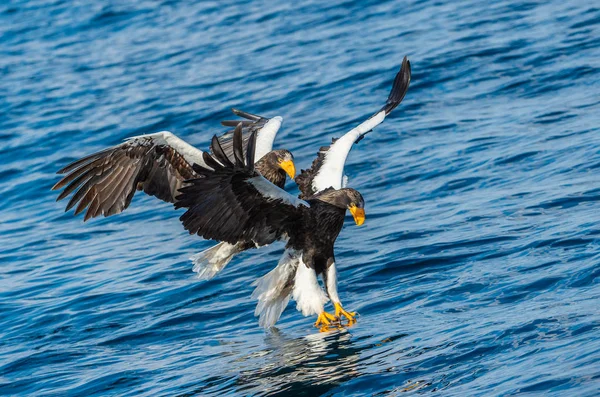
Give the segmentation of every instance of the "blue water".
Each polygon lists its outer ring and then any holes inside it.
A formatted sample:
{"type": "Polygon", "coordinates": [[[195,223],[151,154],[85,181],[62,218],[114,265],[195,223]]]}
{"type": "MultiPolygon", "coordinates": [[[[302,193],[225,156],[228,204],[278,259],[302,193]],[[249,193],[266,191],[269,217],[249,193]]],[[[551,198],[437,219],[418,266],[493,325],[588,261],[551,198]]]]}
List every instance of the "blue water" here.
{"type": "Polygon", "coordinates": [[[478,396],[529,394],[593,396],[600,393],[600,10],[587,1],[485,2],[470,0],[264,3],[240,2],[104,1],[10,0],[0,5],[0,370],[0,394],[47,396],[411,395],[478,396]],[[309,166],[318,148],[380,109],[404,54],[411,59],[414,80],[403,104],[351,152],[346,169],[351,183],[366,199],[367,223],[360,229],[349,219],[336,244],[340,290],[346,308],[361,313],[358,323],[347,330],[321,333],[290,304],[274,331],[264,333],[253,314],[250,283],[273,268],[282,250],[281,244],[239,256],[220,276],[206,283],[195,279],[188,257],[210,245],[185,233],[170,205],[139,194],[125,213],[84,223],[63,210],[50,188],[58,179],[54,172],[76,158],[119,142],[126,137],[167,129],[203,148],[234,106],[266,116],[283,115],[285,122],[276,144],[294,152],[298,168],[309,166]]]}

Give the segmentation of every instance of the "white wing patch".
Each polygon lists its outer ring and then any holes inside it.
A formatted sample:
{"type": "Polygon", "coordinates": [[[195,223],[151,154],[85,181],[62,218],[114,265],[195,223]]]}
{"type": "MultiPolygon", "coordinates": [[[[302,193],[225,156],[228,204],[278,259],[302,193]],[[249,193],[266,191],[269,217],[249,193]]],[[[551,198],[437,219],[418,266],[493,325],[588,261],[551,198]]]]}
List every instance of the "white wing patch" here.
{"type": "Polygon", "coordinates": [[[284,190],[274,185],[263,177],[261,176],[257,176],[246,180],[263,196],[269,198],[273,200],[281,200],[285,203],[293,206],[298,208],[301,204],[306,207],[310,207],[309,203],[294,196],[288,193],[284,190]]]}
{"type": "Polygon", "coordinates": [[[255,161],[259,160],[265,155],[273,149],[273,143],[278,132],[281,127],[283,121],[283,117],[277,116],[270,119],[260,130],[257,135],[256,147],[255,152],[255,161]]]}
{"type": "Polygon", "coordinates": [[[124,139],[128,142],[147,139],[151,141],[156,145],[164,145],[172,147],[176,151],[191,165],[195,163],[200,165],[206,167],[202,154],[203,152],[189,144],[175,135],[168,131],[162,131],[156,133],[136,136],[124,139]]]}
{"type": "Polygon", "coordinates": [[[334,143],[325,154],[325,159],[317,174],[313,179],[312,186],[316,193],[321,191],[329,187],[336,189],[342,188],[343,182],[343,171],[346,159],[355,141],[362,136],[383,122],[386,116],[385,111],[382,110],[367,120],[348,132],[334,143]]]}

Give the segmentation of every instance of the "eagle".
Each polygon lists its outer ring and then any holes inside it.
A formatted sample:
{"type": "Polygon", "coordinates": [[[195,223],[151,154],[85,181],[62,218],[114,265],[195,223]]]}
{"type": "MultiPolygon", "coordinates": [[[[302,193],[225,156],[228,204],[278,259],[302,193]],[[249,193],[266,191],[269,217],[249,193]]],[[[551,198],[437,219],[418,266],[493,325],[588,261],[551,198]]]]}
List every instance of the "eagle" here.
{"type": "Polygon", "coordinates": [[[201,151],[167,131],[130,138],[121,144],[87,156],[68,165],[57,173],[66,175],[51,189],[63,189],[57,200],[73,195],[66,207],[66,211],[76,206],[75,215],[85,211],[84,221],[101,215],[108,216],[120,213],[128,207],[136,191],[141,191],[186,210],[180,219],[185,229],[204,238],[217,241],[216,245],[192,257],[194,268],[200,278],[208,279],[217,274],[239,252],[268,245],[276,241],[286,242],[285,250],[277,266],[254,283],[255,289],[252,295],[258,302],[255,312],[261,326],[267,328],[276,324],[291,297],[296,301],[297,307],[305,316],[317,315],[315,325],[323,330],[333,324],[342,324],[342,319],[352,325],[356,320],[356,313],[344,310],[338,294],[334,244],[343,226],[346,211],[350,212],[359,227],[365,220],[365,200],[357,190],[345,186],[344,167],[346,159],[352,147],[376,127],[401,103],[409,87],[411,76],[410,62],[405,56],[385,105],[368,119],[328,145],[321,148],[311,166],[295,178],[301,194],[297,197],[283,190],[287,175],[294,180],[295,175],[294,158],[288,150],[273,150],[273,142],[283,120],[279,116],[269,119],[236,109],[232,112],[245,120],[224,120],[223,125],[235,128],[220,136],[213,136],[209,151],[201,151]],[[333,303],[334,313],[325,312],[324,307],[329,300],[333,303]],[[325,292],[319,285],[318,276],[324,280],[325,292]]]}
{"type": "Polygon", "coordinates": [[[399,105],[408,90],[411,74],[410,62],[405,56],[385,105],[371,117],[338,139],[334,139],[331,145],[320,149],[310,168],[303,171],[295,180],[301,193],[296,197],[268,181],[254,166],[257,145],[255,132],[244,140],[241,123],[234,130],[232,142],[233,153],[229,156],[215,135],[211,141],[211,154],[203,152],[203,165],[194,163],[193,168],[198,177],[187,180],[176,199],[175,207],[188,209],[180,218],[185,229],[204,238],[235,244],[245,243],[263,247],[279,240],[286,243],[285,250],[277,266],[270,272],[256,281],[253,297],[258,300],[256,311],[261,326],[268,328],[276,323],[291,298],[296,301],[298,310],[306,316],[317,315],[315,326],[325,330],[328,326],[346,321],[352,325],[356,320],[356,313],[344,310],[337,289],[337,272],[334,251],[334,244],[343,226],[346,211],[350,211],[358,227],[365,222],[365,202],[362,195],[355,189],[343,186],[345,161],[353,145],[383,121],[388,114],[399,105]],[[324,306],[331,299],[335,313],[325,311],[324,306]],[[318,276],[323,278],[325,292],[319,285],[318,276]]]}
{"type": "MultiPolygon", "coordinates": [[[[65,189],[58,195],[57,202],[74,193],[64,211],[71,210],[76,204],[75,215],[87,210],[83,221],[102,215],[106,217],[120,213],[128,208],[136,191],[142,191],[163,201],[173,203],[179,189],[185,185],[185,181],[196,176],[192,166],[196,163],[204,166],[203,152],[189,144],[169,131],[163,131],[129,138],[123,143],[76,160],[57,172],[66,175],[53,186],[52,190],[65,189]]],[[[296,173],[293,154],[285,149],[273,149],[274,140],[282,124],[283,119],[280,115],[271,119],[232,108],[233,113],[246,120],[230,120],[221,122],[225,126],[241,125],[244,138],[246,142],[251,133],[256,133],[256,169],[269,181],[279,187],[284,188],[287,174],[292,180],[296,173]]],[[[244,243],[236,244],[218,243],[214,247],[191,257],[195,268],[201,278],[210,279],[227,264],[238,253],[256,246],[244,243]]],[[[231,153],[233,130],[229,130],[218,138],[224,151],[231,153]]]]}

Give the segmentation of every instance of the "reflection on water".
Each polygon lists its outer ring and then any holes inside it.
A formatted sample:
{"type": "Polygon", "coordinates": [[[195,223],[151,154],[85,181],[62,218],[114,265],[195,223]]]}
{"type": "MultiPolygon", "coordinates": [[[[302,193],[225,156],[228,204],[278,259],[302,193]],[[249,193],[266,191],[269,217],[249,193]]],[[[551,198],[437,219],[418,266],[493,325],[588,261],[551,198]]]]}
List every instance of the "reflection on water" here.
{"type": "Polygon", "coordinates": [[[265,337],[265,349],[246,357],[250,362],[252,366],[236,368],[240,375],[236,383],[240,392],[261,395],[275,395],[291,393],[302,395],[319,395],[337,385],[359,375],[360,350],[354,346],[351,333],[346,330],[338,330],[325,333],[316,333],[298,338],[290,338],[283,332],[273,328],[265,337]]]}

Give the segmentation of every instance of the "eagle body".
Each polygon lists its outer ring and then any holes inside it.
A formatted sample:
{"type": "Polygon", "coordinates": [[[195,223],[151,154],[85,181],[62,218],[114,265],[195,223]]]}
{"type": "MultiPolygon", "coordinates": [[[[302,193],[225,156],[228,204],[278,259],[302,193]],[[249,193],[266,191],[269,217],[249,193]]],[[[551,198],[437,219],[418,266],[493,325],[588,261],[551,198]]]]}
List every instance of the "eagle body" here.
{"type": "Polygon", "coordinates": [[[185,181],[187,185],[180,189],[181,194],[176,197],[175,206],[188,209],[180,218],[185,229],[206,239],[218,240],[230,244],[254,244],[258,246],[267,245],[279,240],[286,241],[286,252],[274,273],[269,276],[269,283],[263,282],[258,305],[267,313],[268,320],[262,320],[263,314],[259,312],[261,326],[272,326],[282,312],[277,312],[290,295],[296,300],[298,309],[305,315],[324,313],[324,305],[329,299],[318,283],[317,276],[321,274],[326,281],[329,296],[336,299],[335,272],[334,244],[342,228],[346,210],[350,210],[358,226],[364,222],[364,200],[358,191],[350,188],[335,189],[327,188],[305,200],[298,199],[270,182],[256,170],[254,159],[255,149],[255,134],[250,137],[244,151],[241,126],[237,126],[233,139],[233,156],[228,156],[217,138],[213,137],[210,153],[203,153],[204,166],[195,163],[193,168],[198,177],[185,181]]]}
{"type": "Polygon", "coordinates": [[[345,217],[345,209],[317,199],[309,199],[310,208],[301,207],[302,217],[301,222],[296,225],[295,233],[289,237],[283,254],[276,268],[253,283],[255,287],[252,297],[259,301],[254,314],[259,317],[259,325],[266,328],[273,326],[277,321],[292,297],[296,303],[297,309],[307,316],[321,313],[330,296],[338,301],[335,271],[334,244],[337,237],[342,229],[345,217]],[[327,290],[326,295],[317,281],[319,275],[325,280],[327,290]]]}
{"type": "Polygon", "coordinates": [[[346,211],[346,207],[341,208],[318,199],[311,199],[306,201],[310,204],[310,208],[302,209],[305,213],[302,219],[301,228],[302,232],[290,239],[286,247],[287,248],[302,252],[302,260],[305,265],[314,269],[317,275],[324,273],[329,265],[334,264],[334,244],[343,226],[346,211]]]}

